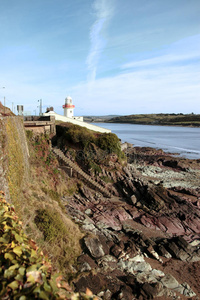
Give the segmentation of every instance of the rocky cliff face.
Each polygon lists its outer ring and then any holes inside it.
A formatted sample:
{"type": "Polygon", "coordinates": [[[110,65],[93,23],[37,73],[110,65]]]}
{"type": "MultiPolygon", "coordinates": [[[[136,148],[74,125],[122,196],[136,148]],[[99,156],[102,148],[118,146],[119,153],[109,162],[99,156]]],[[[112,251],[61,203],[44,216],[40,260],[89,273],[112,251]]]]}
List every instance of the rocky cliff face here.
{"type": "MultiPolygon", "coordinates": [[[[150,299],[154,298],[163,299],[183,299],[190,298],[197,299],[200,295],[199,281],[200,277],[200,227],[199,223],[200,215],[199,205],[200,195],[199,183],[200,173],[200,161],[194,161],[181,159],[170,156],[161,151],[156,151],[152,149],[138,149],[129,149],[129,164],[120,171],[102,171],[113,181],[113,196],[109,199],[85,186],[80,187],[80,193],[70,198],[64,199],[66,210],[77,223],[79,223],[86,236],[82,240],[83,253],[78,260],[79,277],[74,282],[77,291],[83,291],[86,285],[96,294],[105,299],[150,299]]],[[[111,190],[110,184],[106,187],[111,190]]]]}

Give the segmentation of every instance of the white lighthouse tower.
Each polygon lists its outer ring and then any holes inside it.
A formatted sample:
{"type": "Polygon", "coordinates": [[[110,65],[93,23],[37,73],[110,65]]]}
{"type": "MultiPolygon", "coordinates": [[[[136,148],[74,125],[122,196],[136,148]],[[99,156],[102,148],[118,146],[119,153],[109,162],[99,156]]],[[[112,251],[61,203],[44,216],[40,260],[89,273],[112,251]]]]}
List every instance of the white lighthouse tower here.
{"type": "Polygon", "coordinates": [[[65,99],[65,104],[63,106],[64,112],[64,116],[71,118],[73,118],[74,114],[74,110],[75,106],[73,105],[72,98],[69,96],[68,95],[65,99]]]}

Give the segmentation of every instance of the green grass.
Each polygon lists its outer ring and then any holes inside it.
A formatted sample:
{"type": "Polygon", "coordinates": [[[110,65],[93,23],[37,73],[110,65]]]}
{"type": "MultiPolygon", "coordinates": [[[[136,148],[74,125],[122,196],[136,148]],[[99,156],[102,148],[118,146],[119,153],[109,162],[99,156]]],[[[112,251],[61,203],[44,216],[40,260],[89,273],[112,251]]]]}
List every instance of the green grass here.
{"type": "Polygon", "coordinates": [[[181,114],[151,114],[131,115],[118,117],[110,119],[108,122],[119,123],[127,123],[138,124],[157,125],[163,125],[184,126],[200,126],[200,115],[190,114],[184,114],[186,115],[179,113],[181,114]]]}

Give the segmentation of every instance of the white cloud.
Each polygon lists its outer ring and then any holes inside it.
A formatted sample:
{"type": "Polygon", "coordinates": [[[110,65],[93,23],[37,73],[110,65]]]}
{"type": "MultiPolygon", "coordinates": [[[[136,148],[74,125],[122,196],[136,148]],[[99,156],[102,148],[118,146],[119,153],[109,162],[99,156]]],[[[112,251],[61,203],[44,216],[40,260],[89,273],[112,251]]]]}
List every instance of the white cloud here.
{"type": "Polygon", "coordinates": [[[121,74],[116,76],[99,79],[94,82],[93,91],[92,95],[87,92],[87,83],[74,87],[73,90],[74,99],[76,99],[76,108],[78,114],[92,115],[120,114],[125,115],[138,113],[169,112],[177,112],[189,113],[192,111],[195,113],[199,113],[199,100],[200,88],[199,83],[200,77],[200,73],[198,69],[196,71],[190,66],[184,67],[179,66],[175,67],[168,67],[167,69],[164,67],[154,70],[152,69],[148,71],[144,70],[140,71],[121,74]],[[78,109],[82,107],[82,111],[78,109]]]}
{"type": "Polygon", "coordinates": [[[105,28],[105,26],[108,20],[112,17],[113,13],[113,1],[111,0],[95,0],[93,6],[96,19],[90,30],[90,39],[91,45],[89,54],[88,54],[86,62],[89,73],[88,76],[88,81],[90,82],[94,82],[96,78],[96,76],[97,66],[100,59],[101,53],[105,47],[106,42],[102,35],[103,28],[105,28]]]}
{"type": "Polygon", "coordinates": [[[169,65],[182,64],[182,65],[186,64],[190,61],[199,60],[200,58],[200,45],[199,43],[200,35],[196,35],[194,36],[188,37],[184,39],[176,41],[176,42],[166,46],[157,51],[152,55],[152,53],[150,52],[146,53],[148,54],[143,54],[143,59],[131,61],[122,65],[121,69],[139,68],[151,67],[153,68],[158,66],[169,65]]]}
{"type": "Polygon", "coordinates": [[[153,58],[149,59],[145,59],[143,60],[130,62],[122,65],[121,68],[124,69],[139,67],[145,67],[158,65],[163,64],[170,64],[175,63],[184,62],[188,60],[199,59],[200,57],[199,51],[195,53],[192,53],[184,55],[179,55],[169,54],[158,57],[153,58]]]}

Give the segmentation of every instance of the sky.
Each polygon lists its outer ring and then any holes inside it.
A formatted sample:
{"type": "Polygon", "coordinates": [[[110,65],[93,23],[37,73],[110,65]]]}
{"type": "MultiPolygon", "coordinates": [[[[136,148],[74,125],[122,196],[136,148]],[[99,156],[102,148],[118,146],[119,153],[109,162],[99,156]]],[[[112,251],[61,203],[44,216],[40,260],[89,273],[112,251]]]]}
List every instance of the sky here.
{"type": "Polygon", "coordinates": [[[99,115],[122,115],[156,113],[200,113],[200,0],[30,0],[0,0],[0,101],[8,106],[16,112],[16,105],[24,105],[24,111],[33,114],[39,114],[39,104],[38,100],[42,99],[42,109],[44,113],[47,107],[53,106],[56,113],[63,114],[63,105],[67,96],[71,96],[75,105],[74,116],[99,115]]]}

